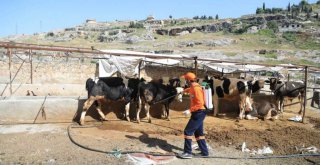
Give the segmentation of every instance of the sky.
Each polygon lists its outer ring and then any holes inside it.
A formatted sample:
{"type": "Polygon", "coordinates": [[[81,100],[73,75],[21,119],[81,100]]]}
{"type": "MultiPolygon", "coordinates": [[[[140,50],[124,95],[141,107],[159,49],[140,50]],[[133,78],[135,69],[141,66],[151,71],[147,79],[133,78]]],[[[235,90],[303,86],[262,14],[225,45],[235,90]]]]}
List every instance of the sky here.
{"type": "MultiPolygon", "coordinates": [[[[75,26],[84,23],[86,19],[95,19],[99,22],[109,22],[117,20],[142,20],[151,15],[158,19],[164,19],[169,18],[170,14],[174,18],[182,18],[206,15],[215,17],[216,13],[221,18],[236,18],[248,14],[254,14],[257,7],[261,7],[264,1],[266,8],[271,8],[275,7],[286,8],[289,3],[293,4],[297,4],[302,0],[195,0],[163,0],[159,1],[151,0],[1,0],[0,7],[0,37],[17,34],[32,34],[38,32],[46,32],[75,26]]],[[[314,3],[318,0],[308,0],[309,3],[314,3]]]]}

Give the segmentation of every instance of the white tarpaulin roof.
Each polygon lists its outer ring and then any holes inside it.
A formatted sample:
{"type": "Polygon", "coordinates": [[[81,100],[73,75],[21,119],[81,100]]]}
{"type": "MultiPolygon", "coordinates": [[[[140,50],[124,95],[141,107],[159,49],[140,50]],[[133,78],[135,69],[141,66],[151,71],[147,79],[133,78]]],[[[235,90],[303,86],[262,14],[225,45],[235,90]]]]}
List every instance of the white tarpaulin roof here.
{"type": "Polygon", "coordinates": [[[131,51],[119,50],[101,50],[101,51],[112,54],[126,54],[145,55],[150,57],[155,56],[160,57],[160,59],[149,58],[145,57],[121,56],[107,55],[104,57],[107,59],[100,59],[99,62],[99,77],[109,77],[118,71],[124,76],[133,77],[138,74],[139,70],[139,65],[140,61],[154,62],[155,63],[169,65],[174,65],[179,63],[180,61],[179,60],[171,59],[167,58],[170,57],[182,58],[185,56],[179,55],[164,55],[160,54],[144,53],[131,51]]]}
{"type": "Polygon", "coordinates": [[[140,57],[130,57],[120,56],[122,57],[116,56],[111,56],[107,59],[100,59],[99,62],[99,77],[109,77],[118,71],[124,76],[133,77],[138,74],[139,70],[138,68],[139,64],[139,62],[143,59],[140,57]]]}
{"type": "MultiPolygon", "coordinates": [[[[183,60],[193,60],[194,56],[193,55],[161,54],[148,53],[132,51],[124,50],[100,50],[100,51],[110,55],[105,55],[106,60],[99,60],[99,77],[108,77],[112,75],[118,71],[122,74],[126,76],[131,77],[138,74],[138,66],[140,61],[152,62],[154,63],[168,65],[174,65],[178,63],[183,60]]],[[[276,71],[278,72],[286,68],[286,66],[294,66],[290,64],[283,64],[283,66],[268,67],[261,65],[256,65],[250,64],[242,65],[238,63],[226,62],[209,62],[204,59],[200,60],[199,58],[199,64],[202,64],[208,67],[217,71],[227,73],[231,73],[237,71],[276,71]]],[[[217,59],[210,59],[215,60],[220,61],[217,59]]],[[[290,68],[291,71],[295,69],[290,68]]],[[[142,64],[141,68],[144,66],[142,64]]]]}
{"type": "Polygon", "coordinates": [[[101,52],[105,52],[106,54],[115,55],[120,55],[120,54],[124,56],[126,55],[146,57],[155,58],[167,58],[172,59],[176,58],[178,59],[187,58],[191,58],[196,57],[192,55],[176,54],[158,54],[150,53],[140,52],[124,50],[100,50],[101,52]]]}
{"type": "Polygon", "coordinates": [[[208,67],[217,71],[227,73],[231,73],[238,70],[239,68],[235,65],[232,63],[201,63],[204,65],[208,67]]]}
{"type": "MultiPolygon", "coordinates": [[[[294,66],[290,64],[284,64],[283,63],[284,67],[280,66],[268,67],[261,65],[253,65],[251,64],[241,65],[233,63],[221,62],[223,63],[216,63],[202,62],[202,64],[212,69],[219,71],[219,72],[230,73],[237,71],[274,71],[278,72],[287,68],[284,66],[294,66]]],[[[287,70],[291,70],[292,71],[297,70],[301,70],[301,68],[299,69],[295,69],[291,68],[287,70]]]]}

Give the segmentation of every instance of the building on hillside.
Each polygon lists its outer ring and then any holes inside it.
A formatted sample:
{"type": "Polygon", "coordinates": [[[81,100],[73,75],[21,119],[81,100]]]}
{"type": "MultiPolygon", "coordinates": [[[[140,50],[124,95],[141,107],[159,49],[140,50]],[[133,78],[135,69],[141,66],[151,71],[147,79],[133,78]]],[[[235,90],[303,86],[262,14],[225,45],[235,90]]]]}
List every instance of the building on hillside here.
{"type": "Polygon", "coordinates": [[[165,23],[161,20],[157,20],[151,15],[149,16],[148,16],[144,22],[143,21],[144,27],[154,29],[161,28],[164,24],[165,23]]]}
{"type": "Polygon", "coordinates": [[[97,23],[95,19],[87,19],[86,22],[86,24],[96,24],[97,23]]]}
{"type": "Polygon", "coordinates": [[[287,23],[283,24],[279,26],[278,25],[279,32],[295,32],[302,31],[303,29],[303,25],[299,23],[287,23]]]}

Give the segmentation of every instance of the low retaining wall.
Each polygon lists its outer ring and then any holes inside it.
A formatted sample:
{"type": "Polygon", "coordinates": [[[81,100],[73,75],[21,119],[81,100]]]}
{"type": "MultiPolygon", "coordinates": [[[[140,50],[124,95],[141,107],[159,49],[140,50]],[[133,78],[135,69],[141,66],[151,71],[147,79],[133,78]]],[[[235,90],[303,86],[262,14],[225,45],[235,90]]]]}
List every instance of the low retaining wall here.
{"type": "Polygon", "coordinates": [[[43,104],[43,109],[45,113],[46,119],[42,117],[42,113],[40,112],[37,118],[36,123],[47,122],[56,122],[67,121],[71,122],[74,117],[73,117],[77,112],[81,106],[79,103],[84,98],[74,97],[56,97],[50,96],[46,97],[42,96],[30,96],[28,97],[2,97],[0,101],[0,123],[30,123],[34,122],[39,111],[43,104]]]}
{"type": "MultiPolygon", "coordinates": [[[[32,97],[32,95],[31,91],[33,91],[35,95],[40,96],[44,96],[48,95],[53,96],[83,96],[87,95],[87,92],[85,88],[85,82],[82,84],[12,84],[12,96],[26,96],[29,90],[32,97]]],[[[0,92],[1,96],[10,96],[10,88],[9,84],[0,84],[0,92]]]]}
{"type": "MultiPolygon", "coordinates": [[[[0,124],[21,123],[33,123],[36,118],[36,123],[68,122],[79,121],[83,106],[87,98],[86,96],[67,96],[63,97],[59,96],[14,96],[10,97],[0,97],[0,124]],[[42,115],[42,111],[40,111],[43,106],[45,117],[45,119],[42,115]],[[39,114],[37,118],[38,112],[39,114]]],[[[125,111],[125,107],[124,102],[110,102],[103,105],[103,111],[107,118],[108,119],[123,119],[125,111]]],[[[182,103],[174,102],[171,104],[170,109],[176,111],[181,111],[185,110],[188,106],[190,100],[187,100],[182,103]]],[[[85,120],[99,120],[100,117],[95,109],[94,111],[95,106],[93,104],[87,112],[85,120]]],[[[151,116],[157,118],[161,117],[162,110],[162,106],[156,105],[151,108],[150,113],[151,116]]],[[[133,103],[130,109],[130,118],[135,120],[136,112],[135,106],[133,103]]],[[[140,112],[140,117],[143,118],[146,116],[144,111],[140,112]]],[[[180,116],[182,114],[179,112],[180,116]]]]}

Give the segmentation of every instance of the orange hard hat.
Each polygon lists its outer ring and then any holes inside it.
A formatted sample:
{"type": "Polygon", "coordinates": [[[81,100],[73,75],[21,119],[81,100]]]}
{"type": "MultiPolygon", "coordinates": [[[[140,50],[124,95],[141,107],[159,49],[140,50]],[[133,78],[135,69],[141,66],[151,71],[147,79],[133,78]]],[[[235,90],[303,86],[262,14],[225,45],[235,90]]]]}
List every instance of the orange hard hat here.
{"type": "Polygon", "coordinates": [[[180,77],[183,78],[184,78],[188,80],[195,80],[196,79],[196,75],[195,74],[191,72],[188,72],[184,75],[180,77]]]}

